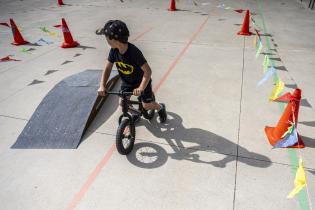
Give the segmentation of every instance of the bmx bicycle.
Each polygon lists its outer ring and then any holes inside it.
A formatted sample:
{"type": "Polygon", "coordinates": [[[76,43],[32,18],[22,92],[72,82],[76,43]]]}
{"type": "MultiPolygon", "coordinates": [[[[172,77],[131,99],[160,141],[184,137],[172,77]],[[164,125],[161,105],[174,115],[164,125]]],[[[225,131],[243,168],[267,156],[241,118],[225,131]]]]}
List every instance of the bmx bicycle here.
{"type": "MultiPolygon", "coordinates": [[[[133,94],[133,92],[125,92],[121,90],[119,91],[106,91],[106,94],[116,95],[121,98],[122,113],[123,112],[120,116],[118,120],[119,125],[116,134],[116,147],[119,153],[123,155],[128,155],[132,150],[134,145],[136,133],[135,126],[136,122],[135,118],[140,119],[142,115],[146,119],[151,120],[154,116],[156,110],[145,110],[142,105],[141,96],[137,98],[139,100],[131,100],[130,98],[133,94]],[[132,105],[138,105],[137,109],[132,105]],[[130,113],[130,110],[132,110],[133,114],[130,113]]],[[[153,101],[155,101],[155,97],[153,93],[153,101]]]]}

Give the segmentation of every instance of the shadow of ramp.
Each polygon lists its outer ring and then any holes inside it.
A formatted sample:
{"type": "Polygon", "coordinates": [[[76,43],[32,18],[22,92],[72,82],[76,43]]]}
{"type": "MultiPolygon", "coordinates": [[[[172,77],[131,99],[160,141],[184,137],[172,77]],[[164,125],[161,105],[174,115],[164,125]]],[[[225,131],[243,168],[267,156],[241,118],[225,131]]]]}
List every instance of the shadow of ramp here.
{"type": "MultiPolygon", "coordinates": [[[[25,127],[15,143],[11,148],[16,149],[73,149],[77,148],[87,128],[91,123],[107,97],[98,97],[97,92],[102,71],[103,70],[88,70],[68,77],[57,84],[45,97],[39,105],[25,127]]],[[[113,71],[107,83],[107,89],[112,89],[118,78],[118,73],[113,71]]]]}

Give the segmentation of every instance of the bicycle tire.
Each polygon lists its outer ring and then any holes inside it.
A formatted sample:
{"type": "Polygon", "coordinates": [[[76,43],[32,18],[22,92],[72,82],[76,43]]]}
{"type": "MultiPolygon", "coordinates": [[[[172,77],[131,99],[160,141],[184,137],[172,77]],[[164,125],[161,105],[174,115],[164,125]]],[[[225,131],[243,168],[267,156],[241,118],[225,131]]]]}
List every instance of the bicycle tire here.
{"type": "Polygon", "coordinates": [[[134,123],[130,122],[130,120],[128,119],[124,119],[120,124],[117,130],[116,137],[116,146],[117,150],[120,154],[125,155],[129,154],[132,151],[134,144],[136,132],[135,134],[135,127],[134,123]],[[124,131],[125,133],[125,129],[129,126],[129,135],[125,136],[124,131]],[[127,146],[124,145],[124,140],[128,141],[128,142],[127,146]]]}

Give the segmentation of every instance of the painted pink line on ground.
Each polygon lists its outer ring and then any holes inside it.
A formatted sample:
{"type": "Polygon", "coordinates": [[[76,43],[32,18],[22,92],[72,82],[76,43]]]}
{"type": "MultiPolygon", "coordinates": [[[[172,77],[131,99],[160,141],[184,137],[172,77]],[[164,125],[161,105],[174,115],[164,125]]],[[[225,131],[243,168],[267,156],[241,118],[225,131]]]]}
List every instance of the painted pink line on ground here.
{"type": "MultiPolygon", "coordinates": [[[[115,144],[113,144],[107,152],[104,157],[101,161],[96,167],[90,175],[88,179],[77,194],[74,197],[67,208],[67,210],[73,210],[78,204],[82,199],[88,190],[89,188],[93,183],[102,169],[110,159],[112,155],[115,150],[115,144]]],[[[172,63],[171,65],[158,84],[154,89],[154,92],[157,92],[162,84],[164,83],[170,73],[174,68],[178,62],[180,58],[181,58],[198,34],[202,29],[208,20],[209,16],[207,18],[193,35],[190,40],[185,47],[175,59],[172,63]]],[[[135,38],[132,40],[135,40],[139,38],[143,35],[151,30],[152,30],[152,27],[135,38]]]]}
{"type": "MultiPolygon", "coordinates": [[[[108,162],[112,155],[115,150],[115,144],[113,144],[107,152],[101,161],[96,167],[90,175],[85,183],[81,188],[79,192],[75,194],[74,198],[72,199],[70,203],[66,209],[68,210],[72,210],[75,209],[75,208],[82,199],[88,190],[89,188],[95,180],[102,169],[106,164],[108,162]]],[[[149,28],[149,29],[145,31],[137,36],[132,40],[135,40],[139,38],[151,30],[153,29],[151,28],[149,28]]]]}
{"type": "Polygon", "coordinates": [[[74,197],[67,208],[67,210],[73,210],[84,196],[88,190],[89,188],[95,180],[98,175],[101,171],[103,167],[104,167],[111,157],[116,148],[114,143],[107,152],[101,161],[96,167],[90,175],[88,179],[77,194],[74,197]]]}
{"type": "Polygon", "coordinates": [[[184,54],[187,50],[189,46],[190,46],[192,42],[200,32],[208,20],[209,18],[209,16],[208,16],[205,21],[204,21],[193,35],[190,40],[184,48],[177,56],[173,62],[172,62],[170,66],[157,85],[155,86],[153,91],[156,92],[158,91],[160,87],[166,80],[169,75],[176,65],[180,59],[184,54]]]}
{"type": "Polygon", "coordinates": [[[149,28],[149,29],[140,34],[131,40],[135,41],[141,37],[146,33],[147,33],[153,29],[154,28],[149,28]]]}

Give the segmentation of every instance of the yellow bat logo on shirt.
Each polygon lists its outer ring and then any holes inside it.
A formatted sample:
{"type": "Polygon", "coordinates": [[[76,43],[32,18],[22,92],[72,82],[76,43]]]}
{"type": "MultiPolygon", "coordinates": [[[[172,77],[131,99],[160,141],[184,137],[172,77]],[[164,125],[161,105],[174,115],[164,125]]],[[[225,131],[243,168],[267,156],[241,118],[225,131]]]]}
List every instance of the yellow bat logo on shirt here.
{"type": "Polygon", "coordinates": [[[127,75],[132,74],[134,70],[134,67],[128,64],[126,64],[122,62],[116,62],[116,65],[119,71],[124,74],[127,75]]]}

